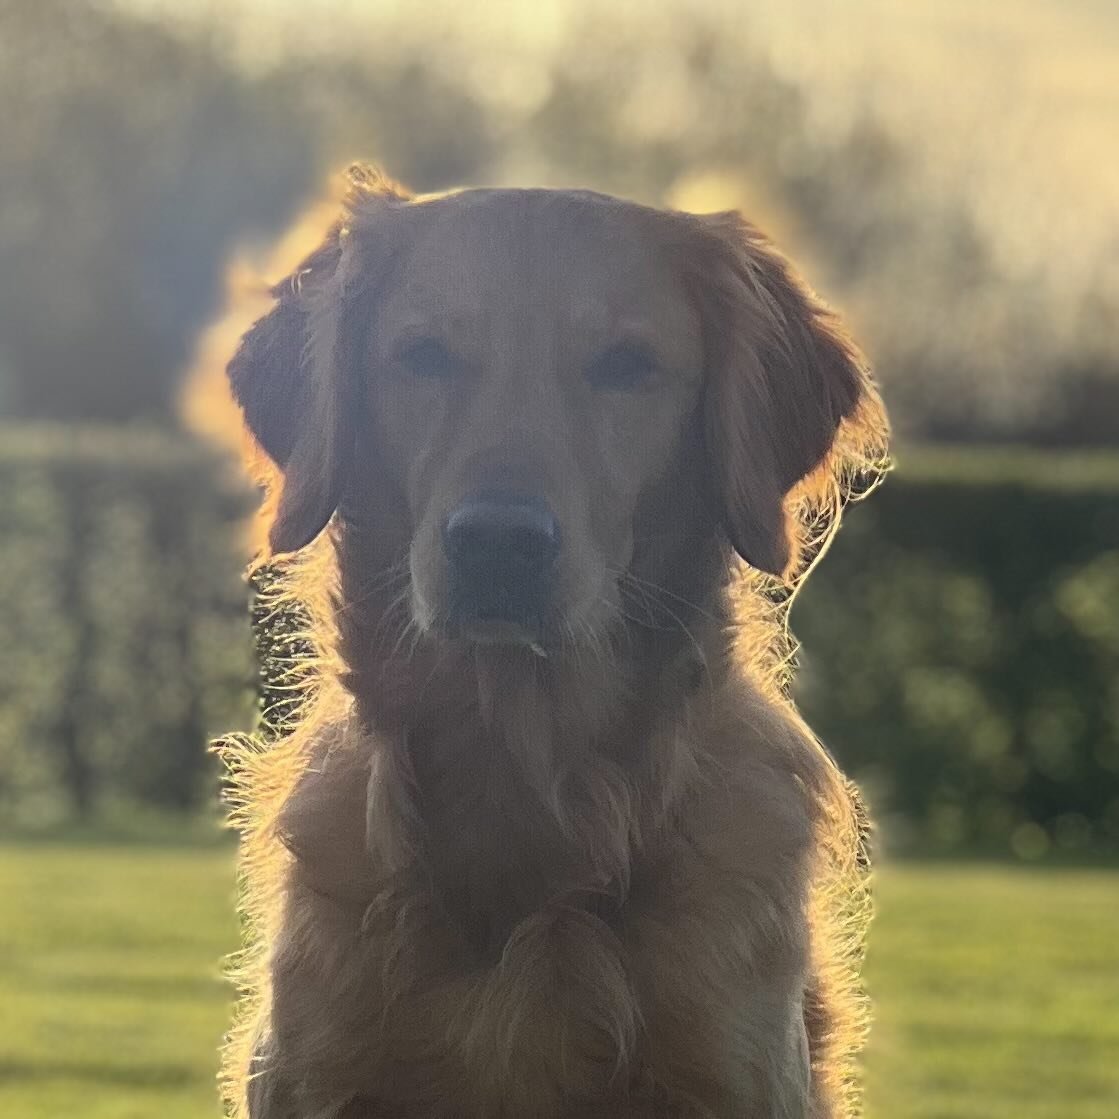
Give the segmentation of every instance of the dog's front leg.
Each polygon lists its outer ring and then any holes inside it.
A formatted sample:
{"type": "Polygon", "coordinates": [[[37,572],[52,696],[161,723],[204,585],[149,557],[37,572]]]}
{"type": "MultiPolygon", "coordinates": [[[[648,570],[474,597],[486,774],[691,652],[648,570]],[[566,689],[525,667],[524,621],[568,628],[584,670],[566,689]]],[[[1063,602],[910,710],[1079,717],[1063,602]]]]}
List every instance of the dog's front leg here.
{"type": "Polygon", "coordinates": [[[808,964],[807,928],[799,920],[799,898],[777,900],[749,884],[721,882],[721,890],[705,890],[701,865],[693,863],[684,867],[687,889],[631,914],[626,927],[641,1005],[652,1080],[672,1104],[668,1114],[741,1117],[749,1119],[822,1119],[830,1115],[815,1102],[804,1013],[804,994],[808,964]]]}
{"type": "Polygon", "coordinates": [[[667,1110],[636,1108],[632,1114],[648,1118],[669,1114],[685,1119],[709,1119],[713,1116],[747,1119],[834,1119],[831,1113],[816,1096],[812,1082],[807,1039],[800,1002],[783,984],[772,992],[764,991],[765,982],[755,978],[748,987],[728,982],[720,994],[710,996],[711,1013],[705,1015],[700,1006],[651,1007],[646,1014],[652,1069],[659,1095],[670,1101],[667,1110]],[[718,999],[734,992],[737,986],[741,1002],[738,1010],[717,1006],[718,999]]]}

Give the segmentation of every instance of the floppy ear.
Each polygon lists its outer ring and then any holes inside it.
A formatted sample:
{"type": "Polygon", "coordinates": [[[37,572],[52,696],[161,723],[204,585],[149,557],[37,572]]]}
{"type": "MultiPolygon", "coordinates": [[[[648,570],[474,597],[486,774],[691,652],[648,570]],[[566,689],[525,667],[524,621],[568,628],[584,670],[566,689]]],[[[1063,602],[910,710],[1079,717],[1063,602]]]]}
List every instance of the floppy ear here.
{"type": "Polygon", "coordinates": [[[855,412],[865,388],[867,375],[862,358],[833,315],[794,272],[788,261],[755,229],[734,212],[698,218],[703,244],[698,276],[707,350],[704,428],[715,488],[727,536],[735,549],[751,566],[781,576],[789,569],[792,549],[784,502],[789,491],[823,461],[833,443],[839,423],[855,412]]]}
{"type": "Polygon", "coordinates": [[[347,436],[339,427],[346,412],[331,399],[339,392],[330,343],[320,335],[335,325],[324,303],[337,296],[335,279],[341,255],[341,222],[332,227],[322,245],[303,260],[294,272],[270,290],[276,305],[246,332],[227,370],[233,392],[242,409],[246,424],[259,444],[285,475],[279,508],[270,532],[270,545],[275,552],[294,552],[314,539],[326,525],[335,509],[340,449],[347,436]],[[312,323],[319,327],[320,338],[312,341],[312,323]]]}
{"type": "Polygon", "coordinates": [[[371,209],[386,201],[404,202],[408,195],[373,170],[357,164],[348,171],[349,189],[343,201],[343,214],[330,228],[324,240],[290,275],[270,290],[276,304],[246,332],[227,370],[233,392],[258,443],[282,471],[284,479],[278,509],[269,533],[273,552],[294,552],[312,542],[327,525],[338,503],[339,490],[354,438],[343,325],[347,300],[369,280],[349,230],[356,221],[368,224],[371,209]]]}

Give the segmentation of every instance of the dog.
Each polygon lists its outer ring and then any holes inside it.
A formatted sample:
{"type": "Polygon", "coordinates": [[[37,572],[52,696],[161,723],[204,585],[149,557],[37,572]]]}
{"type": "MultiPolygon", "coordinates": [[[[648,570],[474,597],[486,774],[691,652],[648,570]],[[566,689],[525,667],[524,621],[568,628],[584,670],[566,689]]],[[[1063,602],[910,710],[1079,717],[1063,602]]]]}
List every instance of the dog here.
{"type": "Polygon", "coordinates": [[[866,1018],[856,976],[867,890],[860,868],[860,819],[850,786],[788,699],[787,602],[830,538],[854,480],[876,476],[885,460],[887,419],[867,365],[838,322],[761,233],[739,215],[668,212],[584,190],[474,189],[420,197],[357,165],[323,240],[279,283],[227,366],[230,386],[275,484],[268,512],[269,553],[284,571],[281,605],[297,602],[310,619],[314,683],[295,731],[270,747],[230,751],[250,941],[242,973],[245,997],[226,1055],[226,1089],[233,1114],[251,1119],[544,1119],[606,1117],[835,1119],[857,1110],[855,1060],[866,1018]]]}

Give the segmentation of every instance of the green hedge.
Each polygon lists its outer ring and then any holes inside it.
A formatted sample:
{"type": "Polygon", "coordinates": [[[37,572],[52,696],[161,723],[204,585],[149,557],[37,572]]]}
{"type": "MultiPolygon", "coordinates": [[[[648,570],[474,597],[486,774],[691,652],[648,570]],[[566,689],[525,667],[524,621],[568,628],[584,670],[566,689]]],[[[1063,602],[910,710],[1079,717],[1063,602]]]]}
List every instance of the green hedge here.
{"type": "MultiPolygon", "coordinates": [[[[1036,856],[1050,846],[1085,851],[1119,847],[1119,457],[963,451],[901,453],[899,467],[870,500],[850,510],[835,545],[793,607],[793,627],[803,644],[797,694],[810,720],[850,771],[863,781],[888,840],[944,847],[984,845],[1036,856]]],[[[0,429],[0,817],[30,823],[123,800],[186,808],[207,799],[217,777],[202,746],[208,736],[251,724],[255,673],[245,585],[231,531],[248,505],[217,459],[192,443],[160,430],[0,429]]],[[[257,603],[258,647],[283,652],[296,640],[290,619],[273,617],[257,603]]],[[[291,699],[282,659],[264,681],[273,705],[291,699]]]]}
{"type": "Polygon", "coordinates": [[[975,845],[1012,849],[1022,856],[1041,855],[1051,846],[1075,850],[1119,848],[1119,456],[1104,454],[1055,456],[1011,451],[903,451],[897,469],[867,503],[851,508],[833,548],[793,607],[792,625],[802,645],[798,694],[807,715],[847,768],[863,780],[888,840],[940,847],[975,845]]]}
{"type": "Polygon", "coordinates": [[[40,825],[68,814],[91,815],[110,804],[139,801],[180,809],[191,808],[206,795],[216,777],[203,745],[209,735],[250,718],[254,675],[246,613],[246,593],[233,544],[232,529],[247,508],[247,495],[231,487],[221,462],[184,438],[159,430],[99,428],[0,428],[0,765],[0,817],[19,826],[40,825]]]}

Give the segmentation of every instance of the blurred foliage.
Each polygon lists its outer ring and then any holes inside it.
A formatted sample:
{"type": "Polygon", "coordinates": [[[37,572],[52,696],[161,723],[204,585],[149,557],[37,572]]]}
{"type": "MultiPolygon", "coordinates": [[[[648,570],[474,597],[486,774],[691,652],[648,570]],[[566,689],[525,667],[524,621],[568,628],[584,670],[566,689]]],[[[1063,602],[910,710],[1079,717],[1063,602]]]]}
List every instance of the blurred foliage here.
{"type": "Polygon", "coordinates": [[[681,9],[672,19],[625,23],[605,10],[574,25],[538,58],[451,33],[340,37],[325,51],[319,35],[305,35],[249,65],[224,37],[219,8],[208,21],[157,24],[124,7],[81,0],[0,0],[0,256],[0,410],[16,415],[126,419],[170,414],[176,379],[199,327],[217,305],[224,262],[234,244],[273,232],[286,222],[329,168],[356,156],[382,161],[390,173],[422,191],[476,181],[578,184],[694,208],[742,207],[808,263],[815,281],[852,315],[875,360],[900,432],[928,439],[1114,444],[1119,437],[1119,229],[1098,229],[1066,258],[1029,272],[1004,261],[974,211],[967,181],[942,190],[913,157],[914,136],[898,137],[872,109],[822,115],[811,91],[780,76],[713,15],[681,9]]]}
{"type": "Polygon", "coordinates": [[[279,605],[278,598],[283,596],[284,574],[282,566],[275,564],[257,566],[250,575],[250,619],[257,662],[260,667],[258,740],[267,743],[292,731],[297,723],[307,689],[313,687],[314,675],[310,668],[315,648],[307,636],[309,619],[301,610],[288,603],[279,605]]]}
{"type": "Polygon", "coordinates": [[[175,382],[200,328],[217,308],[227,258],[237,242],[277,232],[338,157],[335,120],[363,123],[351,137],[391,158],[395,172],[432,186],[476,171],[486,152],[479,115],[461,117],[445,78],[419,61],[408,60],[375,75],[343,67],[293,65],[283,72],[252,75],[233,69],[214,38],[182,35],[134,15],[79,0],[0,0],[0,259],[0,413],[29,417],[118,420],[172,417],[175,382]]]}
{"type": "Polygon", "coordinates": [[[69,815],[88,816],[117,801],[137,801],[173,809],[194,808],[216,780],[203,747],[208,735],[249,718],[255,677],[232,530],[247,508],[245,494],[227,483],[221,465],[209,452],[156,431],[135,431],[126,438],[111,428],[0,428],[0,577],[0,816],[17,825],[37,826],[69,815]]]}
{"type": "MultiPolygon", "coordinates": [[[[1100,229],[1065,259],[1030,271],[1007,262],[977,216],[965,181],[934,188],[912,147],[869,108],[821,115],[810,86],[791,83],[709,14],[620,25],[606,11],[575,25],[537,58],[448,33],[288,44],[250,66],[228,43],[219,20],[160,24],[106,0],[0,0],[0,412],[17,418],[171,420],[178,378],[201,324],[215,311],[230,250],[279,231],[331,167],[355,156],[373,158],[420,191],[477,181],[587,185],[689,209],[740,206],[805,262],[815,281],[851,315],[875,359],[898,430],[909,438],[1105,445],[1119,442],[1119,230],[1100,229]]],[[[879,809],[898,813],[923,839],[1015,841],[1025,853],[1053,841],[1073,848],[1116,840],[1118,562],[1114,460],[1020,459],[1008,452],[963,473],[923,455],[853,517],[793,618],[810,651],[802,689],[808,709],[846,761],[881,788],[879,809]]],[[[0,803],[30,813],[94,809],[105,795],[192,804],[205,786],[204,731],[226,728],[245,698],[252,656],[227,533],[234,501],[214,460],[176,439],[119,431],[0,431],[0,794],[0,803]]],[[[299,650],[292,620],[272,616],[256,585],[257,642],[299,650]]],[[[288,662],[266,662],[266,704],[280,722],[291,694],[288,662]]]]}
{"type": "Polygon", "coordinates": [[[901,468],[864,507],[851,509],[836,543],[794,607],[792,621],[805,650],[798,695],[808,719],[866,789],[889,842],[947,848],[971,845],[1013,850],[1023,857],[1042,855],[1051,846],[1074,852],[1119,848],[1119,459],[1109,454],[1058,456],[1005,451],[963,456],[927,451],[901,457],[901,468]]]}
{"type": "Polygon", "coordinates": [[[11,413],[59,418],[117,419],[166,415],[173,378],[220,291],[223,259],[235,237],[281,222],[314,175],[311,147],[267,89],[234,74],[201,44],[181,40],[155,25],[68,0],[0,0],[0,199],[0,351],[1,405],[11,413]]]}
{"type": "MultiPolygon", "coordinates": [[[[889,843],[949,848],[981,845],[1030,857],[1053,847],[1076,853],[1119,848],[1119,461],[1111,454],[985,453],[962,457],[927,451],[902,457],[902,467],[867,504],[851,509],[837,542],[794,606],[793,625],[805,645],[797,695],[810,721],[866,789],[889,843]]],[[[238,582],[233,524],[246,508],[245,494],[229,485],[222,464],[193,445],[155,432],[44,428],[0,432],[0,596],[0,814],[26,826],[129,802],[187,809],[210,797],[216,777],[201,746],[207,735],[250,723],[254,675],[246,588],[238,582]]],[[[272,608],[269,591],[276,573],[264,567],[251,582],[252,623],[263,680],[263,737],[281,732],[290,714],[302,645],[299,617],[272,608]]]]}

